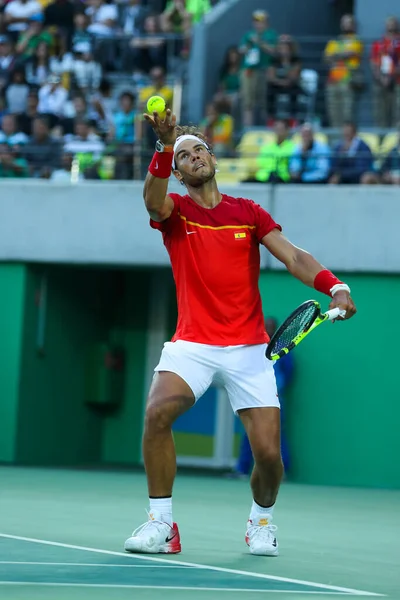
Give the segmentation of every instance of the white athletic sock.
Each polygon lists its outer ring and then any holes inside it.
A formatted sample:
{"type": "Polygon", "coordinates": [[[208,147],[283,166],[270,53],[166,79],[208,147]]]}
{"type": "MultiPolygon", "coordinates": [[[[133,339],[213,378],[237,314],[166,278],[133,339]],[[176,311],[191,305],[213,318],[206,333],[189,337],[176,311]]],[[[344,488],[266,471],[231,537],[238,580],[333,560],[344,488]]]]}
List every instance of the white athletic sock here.
{"type": "Polygon", "coordinates": [[[160,513],[162,517],[162,520],[172,526],[173,522],[172,515],[172,496],[167,498],[149,498],[150,508],[150,514],[152,511],[156,511],[160,513]]]}
{"type": "Polygon", "coordinates": [[[249,519],[251,520],[253,524],[258,524],[260,520],[269,518],[272,520],[274,505],[270,507],[266,508],[259,505],[253,500],[249,519]]]}

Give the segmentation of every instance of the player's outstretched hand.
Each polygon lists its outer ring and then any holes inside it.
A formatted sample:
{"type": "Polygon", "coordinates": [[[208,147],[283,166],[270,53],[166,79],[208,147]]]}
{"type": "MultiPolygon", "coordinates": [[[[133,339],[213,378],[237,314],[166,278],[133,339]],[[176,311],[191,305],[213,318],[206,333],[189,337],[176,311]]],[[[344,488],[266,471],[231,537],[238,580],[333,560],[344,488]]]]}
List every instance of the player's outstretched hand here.
{"type": "Polygon", "coordinates": [[[352,299],[347,291],[342,290],[335,293],[329,306],[330,309],[339,308],[346,311],[346,315],[334,320],[341,320],[348,319],[354,316],[357,311],[354,303],[352,299]]]}
{"type": "Polygon", "coordinates": [[[175,143],[177,136],[175,127],[176,125],[176,117],[169,108],[168,110],[167,108],[164,119],[161,118],[159,114],[155,112],[151,115],[144,112],[144,119],[149,123],[160,140],[166,145],[172,145],[175,143]]]}

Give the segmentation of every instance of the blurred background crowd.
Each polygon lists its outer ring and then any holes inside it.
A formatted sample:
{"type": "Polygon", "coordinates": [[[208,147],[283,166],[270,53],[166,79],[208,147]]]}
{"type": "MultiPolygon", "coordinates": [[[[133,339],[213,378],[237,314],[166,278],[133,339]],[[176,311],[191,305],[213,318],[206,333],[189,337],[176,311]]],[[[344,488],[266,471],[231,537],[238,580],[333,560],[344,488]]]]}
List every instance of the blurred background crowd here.
{"type": "MultiPolygon", "coordinates": [[[[13,0],[2,0],[0,18],[0,177],[36,177],[68,181],[73,171],[79,179],[122,179],[143,178],[154,144],[152,133],[143,127],[142,113],[148,98],[154,94],[162,95],[180,118],[185,119],[185,88],[194,27],[223,0],[13,0]]],[[[220,180],[284,183],[400,183],[400,147],[397,129],[400,119],[400,26],[396,15],[382,18],[382,38],[364,41],[357,33],[357,24],[352,14],[345,12],[352,4],[344,3],[338,35],[331,39],[302,40],[275,29],[267,12],[261,8],[252,12],[252,28],[228,48],[222,64],[214,66],[219,70],[219,82],[210,98],[200,125],[218,155],[220,180]],[[372,106],[371,117],[363,118],[360,108],[367,100],[372,106]]]]}

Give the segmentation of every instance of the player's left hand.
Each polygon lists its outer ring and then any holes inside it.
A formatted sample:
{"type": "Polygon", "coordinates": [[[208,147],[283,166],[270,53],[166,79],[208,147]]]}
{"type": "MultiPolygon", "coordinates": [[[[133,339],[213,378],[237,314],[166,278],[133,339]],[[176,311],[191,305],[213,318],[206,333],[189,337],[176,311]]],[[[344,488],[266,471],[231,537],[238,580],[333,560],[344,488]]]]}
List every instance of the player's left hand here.
{"type": "Polygon", "coordinates": [[[352,317],[356,314],[357,310],[353,301],[348,292],[344,290],[341,290],[335,293],[329,306],[329,309],[338,308],[346,311],[345,317],[339,317],[333,321],[340,320],[338,321],[348,319],[352,317]]]}

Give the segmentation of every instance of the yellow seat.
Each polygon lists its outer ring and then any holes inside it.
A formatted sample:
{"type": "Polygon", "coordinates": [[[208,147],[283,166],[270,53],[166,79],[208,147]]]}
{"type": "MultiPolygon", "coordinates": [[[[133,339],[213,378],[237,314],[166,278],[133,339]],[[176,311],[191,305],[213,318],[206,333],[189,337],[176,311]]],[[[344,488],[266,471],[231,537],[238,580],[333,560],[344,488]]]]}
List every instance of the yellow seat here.
{"type": "Polygon", "coordinates": [[[238,154],[242,157],[251,157],[256,158],[258,155],[262,146],[274,142],[275,138],[275,134],[270,131],[249,131],[244,134],[241,139],[237,147],[238,154]]]}
{"type": "Polygon", "coordinates": [[[217,166],[218,171],[216,175],[217,179],[219,183],[228,183],[235,184],[240,182],[246,179],[249,175],[249,171],[247,162],[239,158],[240,159],[218,159],[217,166]]]}
{"type": "Polygon", "coordinates": [[[398,145],[400,136],[399,133],[394,132],[390,132],[392,133],[389,133],[383,138],[379,151],[382,156],[385,156],[390,153],[390,151],[398,145]]]}
{"type": "MultiPolygon", "coordinates": [[[[329,143],[327,135],[321,132],[314,132],[314,139],[319,142],[324,144],[329,145],[329,143]]],[[[299,145],[301,144],[301,133],[297,133],[293,135],[292,140],[294,144],[299,145]]]]}
{"type": "Polygon", "coordinates": [[[360,132],[357,134],[359,138],[367,144],[374,156],[378,156],[378,155],[380,151],[380,140],[378,135],[373,133],[365,132],[360,132]]]}

